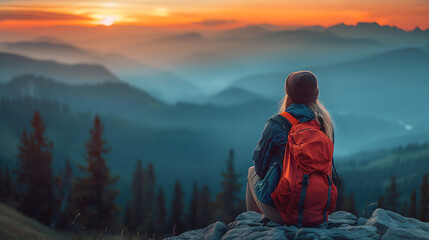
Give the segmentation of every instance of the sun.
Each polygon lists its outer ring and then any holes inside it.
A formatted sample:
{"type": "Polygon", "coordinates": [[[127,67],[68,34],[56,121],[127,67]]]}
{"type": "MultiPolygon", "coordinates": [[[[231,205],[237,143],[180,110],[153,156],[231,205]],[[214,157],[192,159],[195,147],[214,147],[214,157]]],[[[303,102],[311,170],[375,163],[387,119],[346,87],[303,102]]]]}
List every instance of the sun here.
{"type": "Polygon", "coordinates": [[[115,23],[116,19],[116,17],[112,16],[106,16],[101,19],[101,23],[106,26],[110,26],[115,23]]]}

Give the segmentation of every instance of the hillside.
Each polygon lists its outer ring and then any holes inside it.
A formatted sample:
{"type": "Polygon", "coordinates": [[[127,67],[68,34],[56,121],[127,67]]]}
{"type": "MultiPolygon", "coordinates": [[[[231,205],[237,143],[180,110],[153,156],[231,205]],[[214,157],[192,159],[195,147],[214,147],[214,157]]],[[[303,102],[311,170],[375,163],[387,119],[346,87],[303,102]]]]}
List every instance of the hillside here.
{"type": "Polygon", "coordinates": [[[85,230],[78,230],[78,232],[68,233],[55,231],[47,226],[40,223],[36,220],[30,217],[24,215],[12,208],[4,204],[0,203],[0,239],[5,240],[31,240],[35,239],[52,240],[90,240],[99,237],[106,240],[126,240],[132,237],[128,237],[111,234],[111,233],[98,235],[91,233],[85,232],[85,230]]]}
{"type": "Polygon", "coordinates": [[[429,144],[425,144],[417,145],[416,144],[394,149],[387,151],[377,151],[370,153],[362,153],[351,156],[346,159],[337,159],[337,169],[340,176],[345,184],[345,189],[347,193],[354,193],[355,199],[358,204],[358,209],[363,210],[366,202],[368,204],[378,201],[379,196],[384,195],[387,187],[390,183],[391,174],[396,176],[397,189],[400,193],[399,201],[400,203],[399,208],[402,208],[404,204],[408,202],[412,189],[419,189],[424,174],[429,173],[429,144]]]}
{"type": "Polygon", "coordinates": [[[266,100],[261,96],[259,95],[249,91],[239,88],[229,88],[209,97],[207,103],[210,104],[214,105],[225,106],[238,105],[255,101],[266,100]]]}
{"type": "Polygon", "coordinates": [[[47,99],[69,105],[71,107],[76,110],[93,112],[118,115],[136,120],[143,120],[143,116],[148,121],[154,121],[152,113],[161,111],[166,108],[166,105],[145,92],[121,82],[108,82],[99,84],[85,85],[70,85],[45,78],[31,75],[24,75],[14,78],[8,82],[0,85],[0,95],[4,98],[21,98],[26,96],[38,99],[47,99]]]}
{"type": "Polygon", "coordinates": [[[203,102],[206,96],[202,90],[194,84],[186,80],[175,74],[168,72],[162,71],[151,74],[143,73],[140,75],[125,75],[121,77],[122,81],[129,83],[129,84],[149,93],[153,96],[160,100],[164,101],[168,103],[175,103],[180,101],[203,102]]]}
{"type": "Polygon", "coordinates": [[[1,203],[0,204],[0,239],[9,240],[36,239],[54,240],[63,239],[71,239],[61,235],[52,230],[48,227],[40,223],[36,220],[26,216],[7,206],[1,203]]]}
{"type": "Polygon", "coordinates": [[[27,74],[35,74],[57,79],[59,81],[70,84],[93,84],[105,82],[118,82],[118,78],[106,68],[100,65],[88,64],[65,64],[53,61],[38,60],[14,54],[6,53],[0,53],[0,82],[6,82],[18,75],[27,74]]]}

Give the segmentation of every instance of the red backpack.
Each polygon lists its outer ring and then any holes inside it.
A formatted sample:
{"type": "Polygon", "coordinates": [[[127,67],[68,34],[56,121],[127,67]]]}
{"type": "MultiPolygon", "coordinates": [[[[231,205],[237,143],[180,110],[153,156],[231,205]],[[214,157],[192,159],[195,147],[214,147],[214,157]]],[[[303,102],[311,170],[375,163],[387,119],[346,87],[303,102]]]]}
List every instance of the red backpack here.
{"type": "Polygon", "coordinates": [[[292,125],[288,135],[288,140],[285,151],[282,174],[278,185],[271,195],[278,210],[283,220],[286,225],[296,225],[297,227],[310,226],[316,226],[328,220],[328,215],[334,211],[337,197],[337,189],[332,181],[332,163],[334,146],[332,141],[321,131],[319,123],[315,120],[301,123],[289,113],[285,112],[280,114],[287,119],[292,125]]]}

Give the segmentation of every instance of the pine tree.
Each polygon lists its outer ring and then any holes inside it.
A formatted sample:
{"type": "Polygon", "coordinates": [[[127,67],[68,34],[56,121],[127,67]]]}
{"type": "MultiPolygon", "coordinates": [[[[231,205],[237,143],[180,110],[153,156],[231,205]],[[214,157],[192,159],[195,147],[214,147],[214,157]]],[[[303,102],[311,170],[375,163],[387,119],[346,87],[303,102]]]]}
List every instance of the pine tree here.
{"type": "Polygon", "coordinates": [[[165,203],[165,199],[164,192],[162,188],[159,188],[158,194],[157,205],[156,223],[157,229],[157,233],[162,236],[166,231],[167,224],[166,220],[167,214],[165,203]]]}
{"type": "Polygon", "coordinates": [[[70,205],[72,186],[72,168],[69,159],[66,159],[66,164],[65,168],[62,172],[58,179],[58,186],[57,186],[60,204],[59,209],[59,214],[58,219],[56,223],[56,228],[67,229],[70,225],[73,220],[74,216],[72,209],[70,205]]]}
{"type": "Polygon", "coordinates": [[[204,185],[201,192],[199,202],[200,200],[199,209],[200,207],[199,214],[197,224],[197,228],[201,228],[205,227],[211,223],[212,223],[213,217],[212,203],[211,202],[210,193],[209,189],[207,185],[204,185]]]}
{"type": "Polygon", "coordinates": [[[5,194],[3,189],[4,189],[5,182],[3,170],[0,165],[0,202],[4,202],[5,200],[5,194]]]}
{"type": "Polygon", "coordinates": [[[144,231],[150,234],[151,235],[155,232],[155,228],[154,224],[155,220],[155,215],[154,211],[155,205],[154,203],[155,199],[155,194],[156,178],[154,168],[152,163],[149,163],[147,167],[146,175],[146,179],[147,185],[146,183],[145,199],[147,203],[145,206],[146,207],[145,212],[147,213],[145,217],[144,225],[145,227],[144,231]]]}
{"type": "Polygon", "coordinates": [[[396,183],[396,179],[395,175],[392,175],[391,177],[391,181],[390,185],[387,189],[386,202],[386,209],[390,210],[395,212],[398,211],[398,201],[397,201],[400,194],[397,190],[396,183]]]}
{"type": "Polygon", "coordinates": [[[222,185],[223,190],[218,194],[217,198],[221,217],[223,221],[228,222],[232,221],[235,217],[241,211],[240,206],[240,200],[239,196],[240,192],[241,184],[238,180],[239,175],[235,173],[234,162],[234,151],[231,149],[229,153],[229,157],[226,162],[227,167],[226,171],[222,173],[223,178],[222,185]]]}
{"type": "Polygon", "coordinates": [[[113,187],[119,177],[112,177],[109,169],[106,163],[105,155],[109,153],[110,147],[105,146],[107,141],[103,137],[104,126],[101,123],[100,119],[97,115],[94,120],[94,125],[90,132],[90,138],[86,145],[87,156],[86,158],[87,166],[79,166],[80,170],[85,174],[74,182],[72,195],[74,207],[80,214],[78,221],[88,229],[99,231],[103,230],[111,226],[116,224],[116,217],[119,209],[114,200],[119,193],[119,191],[113,187]]]}
{"type": "Polygon", "coordinates": [[[346,206],[347,206],[345,210],[346,211],[347,211],[355,215],[358,215],[358,212],[356,208],[354,195],[352,192],[350,195],[346,197],[347,201],[346,206]]]}
{"type": "Polygon", "coordinates": [[[129,231],[134,231],[139,230],[140,232],[145,220],[147,207],[146,209],[145,202],[146,204],[145,195],[146,184],[145,177],[145,171],[142,166],[140,158],[137,162],[136,170],[135,170],[133,175],[132,190],[131,210],[132,214],[132,219],[131,224],[129,227],[129,231]]]}
{"type": "Polygon", "coordinates": [[[48,225],[52,222],[54,215],[54,209],[56,205],[56,199],[54,193],[54,188],[52,166],[52,154],[53,144],[45,135],[46,127],[38,111],[36,111],[33,116],[31,123],[33,130],[28,136],[24,129],[23,135],[20,141],[18,157],[17,181],[20,187],[20,193],[19,210],[23,213],[36,219],[43,223],[48,225]]]}
{"type": "Polygon", "coordinates": [[[13,182],[10,174],[8,166],[6,164],[4,174],[0,168],[0,200],[8,204],[11,200],[13,196],[14,190],[13,182]]]}
{"type": "Polygon", "coordinates": [[[4,183],[3,171],[1,167],[1,164],[0,166],[0,202],[3,198],[3,194],[4,195],[3,191],[4,183]]]}
{"type": "Polygon", "coordinates": [[[173,236],[181,233],[187,229],[185,229],[184,208],[184,204],[183,200],[184,194],[180,181],[176,181],[175,188],[174,186],[174,191],[171,208],[171,216],[170,225],[172,230],[172,234],[173,236]]]}
{"type": "Polygon", "coordinates": [[[377,202],[377,208],[385,208],[384,197],[385,196],[380,196],[377,202]]]}
{"type": "Polygon", "coordinates": [[[124,225],[128,228],[128,230],[131,228],[129,227],[133,225],[132,214],[133,216],[131,208],[129,203],[127,202],[125,209],[124,218],[123,223],[124,221],[124,225]]]}
{"type": "Polygon", "coordinates": [[[417,206],[416,193],[416,189],[413,189],[411,194],[410,197],[410,206],[408,210],[408,217],[415,218],[416,218],[417,214],[417,206]]]}
{"type": "Polygon", "coordinates": [[[420,189],[421,190],[420,199],[419,204],[420,202],[420,208],[419,219],[424,222],[429,221],[428,212],[429,214],[429,187],[428,174],[426,173],[423,178],[422,183],[420,189]]]}
{"type": "Polygon", "coordinates": [[[200,207],[199,194],[198,186],[196,182],[195,183],[194,181],[192,194],[189,206],[189,213],[188,218],[189,229],[193,229],[197,228],[197,222],[198,220],[200,207]]]}
{"type": "MultiPolygon", "coordinates": [[[[337,190],[338,196],[337,194],[336,209],[337,211],[342,210],[344,210],[345,198],[344,191],[345,193],[345,187],[344,182],[340,177],[339,180],[342,184],[337,186],[337,190]]],[[[335,185],[335,182],[334,183],[335,185]]]]}

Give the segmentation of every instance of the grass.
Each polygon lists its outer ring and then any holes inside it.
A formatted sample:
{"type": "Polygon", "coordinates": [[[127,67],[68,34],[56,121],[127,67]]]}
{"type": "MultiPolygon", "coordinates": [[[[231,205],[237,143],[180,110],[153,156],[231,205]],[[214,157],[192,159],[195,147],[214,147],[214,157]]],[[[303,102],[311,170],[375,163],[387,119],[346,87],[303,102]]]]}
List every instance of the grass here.
{"type": "Polygon", "coordinates": [[[8,240],[23,239],[41,239],[45,240],[58,239],[66,239],[61,237],[61,235],[52,230],[48,227],[44,225],[29,217],[24,216],[15,210],[3,204],[0,204],[0,239],[8,240]]]}
{"type": "Polygon", "coordinates": [[[0,203],[0,240],[92,240],[96,239],[103,240],[133,240],[148,239],[147,235],[138,237],[129,235],[125,236],[117,235],[102,235],[94,233],[82,233],[78,234],[61,232],[56,231],[30,217],[24,215],[12,208],[0,203]]]}

